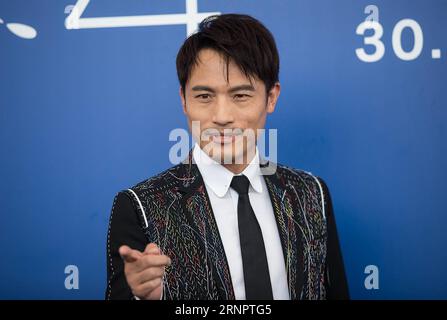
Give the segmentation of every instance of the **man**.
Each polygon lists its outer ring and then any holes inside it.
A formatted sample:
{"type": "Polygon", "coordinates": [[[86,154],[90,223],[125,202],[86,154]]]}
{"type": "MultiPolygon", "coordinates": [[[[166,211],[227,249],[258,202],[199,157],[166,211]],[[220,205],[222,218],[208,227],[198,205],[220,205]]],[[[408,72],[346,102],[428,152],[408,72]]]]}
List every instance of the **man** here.
{"type": "Polygon", "coordinates": [[[267,115],[273,112],[280,93],[278,52],[272,35],[258,20],[246,15],[226,14],[205,19],[200,25],[198,32],[186,39],[177,56],[177,72],[179,77],[181,102],[196,144],[184,162],[117,194],[112,209],[108,234],[107,252],[108,278],[106,299],[302,299],[349,298],[347,285],[329,193],[324,181],[304,171],[274,164],[272,172],[272,163],[263,163],[256,146],[257,134],[253,140],[248,133],[264,128],[267,115]]]}

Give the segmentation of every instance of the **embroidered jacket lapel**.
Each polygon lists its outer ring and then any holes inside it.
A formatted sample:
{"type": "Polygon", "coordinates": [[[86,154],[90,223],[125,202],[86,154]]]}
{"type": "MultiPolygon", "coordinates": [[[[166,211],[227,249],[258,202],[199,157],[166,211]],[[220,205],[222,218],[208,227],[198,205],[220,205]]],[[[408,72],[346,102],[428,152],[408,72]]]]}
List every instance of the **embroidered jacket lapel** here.
{"type": "Polygon", "coordinates": [[[183,179],[184,183],[179,187],[179,192],[182,194],[181,199],[181,206],[186,217],[191,227],[195,229],[197,236],[198,234],[204,247],[199,249],[205,250],[207,264],[206,268],[209,275],[214,282],[208,289],[210,299],[234,300],[235,298],[229,267],[223,245],[211,205],[203,179],[196,165],[192,163],[192,151],[190,153],[188,162],[183,165],[183,179]],[[213,293],[213,288],[218,291],[213,293]]]}
{"type": "Polygon", "coordinates": [[[297,222],[296,224],[298,212],[293,211],[296,206],[293,202],[292,192],[285,179],[279,175],[277,169],[274,174],[264,176],[269,193],[281,241],[284,256],[289,289],[290,298],[293,300],[302,298],[301,294],[304,278],[303,271],[303,253],[302,251],[300,231],[297,222]]]}

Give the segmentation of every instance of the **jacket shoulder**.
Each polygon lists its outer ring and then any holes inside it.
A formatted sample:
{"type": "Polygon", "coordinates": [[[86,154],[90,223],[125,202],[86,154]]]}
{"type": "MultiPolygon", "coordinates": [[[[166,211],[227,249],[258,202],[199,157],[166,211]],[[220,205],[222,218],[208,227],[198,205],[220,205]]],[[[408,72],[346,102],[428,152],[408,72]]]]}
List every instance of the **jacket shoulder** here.
{"type": "Polygon", "coordinates": [[[294,185],[304,185],[311,186],[314,192],[320,194],[321,198],[327,200],[329,195],[329,191],[325,181],[319,176],[313,174],[312,172],[283,165],[279,164],[277,166],[277,173],[280,179],[285,180],[294,185]]]}
{"type": "Polygon", "coordinates": [[[284,165],[280,164],[277,164],[277,173],[279,177],[285,179],[293,181],[291,182],[297,181],[313,183],[324,184],[324,182],[322,178],[318,176],[313,174],[312,172],[301,169],[299,169],[284,165]]]}
{"type": "Polygon", "coordinates": [[[141,223],[143,228],[147,228],[149,224],[148,212],[153,213],[153,206],[162,201],[167,199],[173,196],[172,190],[177,188],[183,179],[183,164],[179,164],[163,171],[130,187],[130,188],[121,190],[116,196],[115,199],[124,199],[128,202],[130,207],[137,211],[141,223]]]}
{"type": "Polygon", "coordinates": [[[174,188],[178,186],[182,180],[183,172],[183,164],[178,164],[163,171],[151,177],[137,183],[129,188],[130,189],[137,193],[147,193],[162,192],[174,188]]]}
{"type": "Polygon", "coordinates": [[[332,205],[330,193],[325,181],[320,177],[314,174],[309,171],[298,169],[283,165],[278,164],[277,171],[278,176],[282,179],[298,188],[305,188],[309,192],[316,195],[318,200],[321,204],[323,212],[323,216],[325,217],[329,214],[332,209],[332,205]]]}

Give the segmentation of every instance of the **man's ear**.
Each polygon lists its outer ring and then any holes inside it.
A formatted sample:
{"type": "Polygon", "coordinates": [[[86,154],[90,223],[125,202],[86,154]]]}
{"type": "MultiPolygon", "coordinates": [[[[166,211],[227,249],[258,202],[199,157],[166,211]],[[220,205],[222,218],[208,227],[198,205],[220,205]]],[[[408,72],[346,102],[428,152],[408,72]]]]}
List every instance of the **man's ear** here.
{"type": "Polygon", "coordinates": [[[183,93],[182,87],[180,85],[179,92],[180,97],[183,110],[183,111],[186,115],[186,100],[183,93]]]}
{"type": "Polygon", "coordinates": [[[268,94],[267,105],[267,113],[273,113],[275,109],[276,104],[280,94],[281,87],[279,82],[276,82],[268,94]]]}

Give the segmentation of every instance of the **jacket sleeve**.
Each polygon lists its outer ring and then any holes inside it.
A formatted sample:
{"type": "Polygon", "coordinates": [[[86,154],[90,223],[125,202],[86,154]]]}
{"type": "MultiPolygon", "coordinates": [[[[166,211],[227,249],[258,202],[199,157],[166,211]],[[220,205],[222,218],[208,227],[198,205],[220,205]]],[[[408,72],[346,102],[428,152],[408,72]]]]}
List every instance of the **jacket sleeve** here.
{"type": "Polygon", "coordinates": [[[107,238],[107,286],[105,296],[107,300],[117,299],[122,300],[129,299],[135,299],[127,283],[124,272],[124,263],[118,251],[120,246],[125,245],[140,251],[144,251],[147,241],[145,234],[144,234],[138,213],[133,205],[132,200],[128,194],[124,192],[119,192],[115,197],[110,216],[107,238]]]}
{"type": "Polygon", "coordinates": [[[334,300],[345,300],[350,299],[348,285],[338,236],[331,198],[327,184],[320,178],[318,178],[321,184],[323,190],[325,206],[325,211],[327,223],[328,240],[327,247],[326,272],[325,271],[326,279],[325,278],[326,285],[327,299],[334,300]]]}

